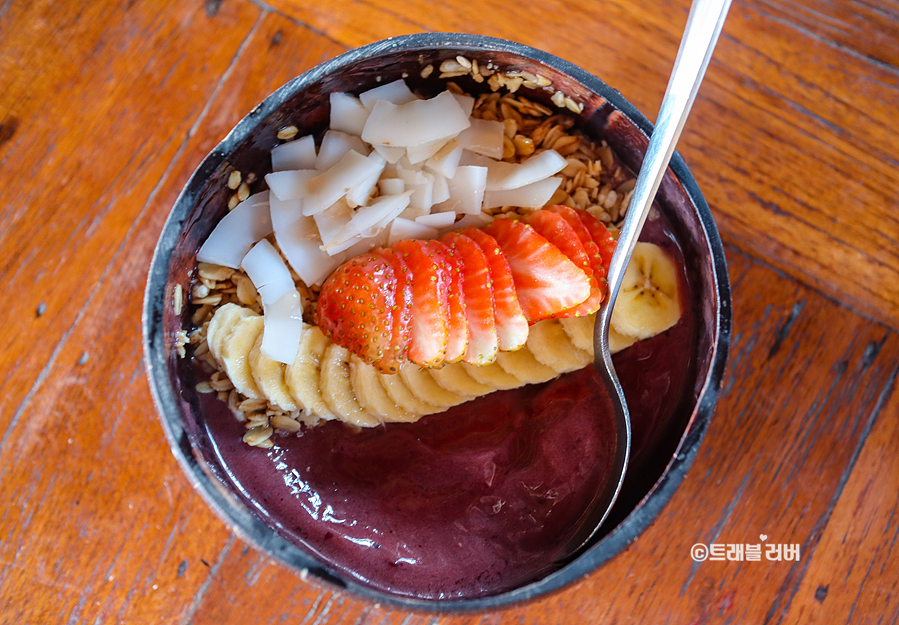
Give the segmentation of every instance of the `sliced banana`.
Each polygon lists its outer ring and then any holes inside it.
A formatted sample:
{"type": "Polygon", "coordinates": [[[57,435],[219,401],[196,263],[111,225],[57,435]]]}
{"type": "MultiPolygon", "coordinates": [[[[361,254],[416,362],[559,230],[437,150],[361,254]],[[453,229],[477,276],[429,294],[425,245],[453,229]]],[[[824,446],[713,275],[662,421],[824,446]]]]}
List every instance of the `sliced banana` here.
{"type": "Polygon", "coordinates": [[[661,333],[673,326],[679,319],[681,314],[678,291],[678,272],[671,258],[659,247],[650,243],[638,242],[624,276],[611,318],[611,325],[621,335],[643,339],[661,333]]]}
{"type": "Polygon", "coordinates": [[[232,384],[238,392],[249,398],[263,398],[262,394],[251,374],[249,359],[250,350],[263,329],[263,317],[255,314],[251,316],[245,316],[238,320],[230,334],[220,344],[220,362],[232,384]]]}
{"type": "Polygon", "coordinates": [[[627,348],[634,344],[638,339],[635,337],[622,335],[611,326],[609,329],[609,341],[610,353],[614,354],[627,348]]]}
{"type": "Polygon", "coordinates": [[[371,427],[381,423],[378,419],[363,409],[358,403],[352,390],[349,372],[349,353],[347,349],[332,343],[325,351],[321,366],[321,395],[330,408],[338,417],[341,421],[362,427],[371,427]]]}
{"type": "Polygon", "coordinates": [[[379,372],[378,375],[384,389],[391,400],[402,409],[410,413],[421,415],[433,414],[438,412],[442,412],[444,408],[425,403],[417,398],[406,385],[399,374],[388,374],[379,372]]]}
{"type": "Polygon", "coordinates": [[[594,352],[593,335],[595,320],[595,314],[584,316],[559,319],[562,327],[572,344],[579,349],[589,353],[592,357],[594,352]]]}
{"type": "Polygon", "coordinates": [[[445,408],[457,405],[466,401],[470,397],[464,397],[446,390],[437,383],[427,370],[409,362],[400,367],[399,374],[403,381],[415,397],[427,404],[445,408]]]}
{"type": "Polygon", "coordinates": [[[504,371],[518,379],[523,384],[533,384],[545,382],[557,376],[557,372],[551,368],[539,362],[526,347],[510,352],[500,352],[497,357],[497,363],[504,371]]]}
{"type": "Polygon", "coordinates": [[[282,363],[272,360],[261,353],[261,347],[264,331],[263,327],[263,332],[259,333],[255,342],[249,353],[249,363],[251,375],[262,394],[273,404],[285,411],[291,412],[297,409],[297,404],[291,396],[284,377],[286,366],[282,363]]]}
{"type": "Polygon", "coordinates": [[[560,323],[555,320],[545,320],[532,325],[529,330],[526,347],[537,361],[549,367],[558,373],[566,373],[580,369],[591,363],[593,359],[590,353],[576,347],[571,341],[560,323]]]}
{"type": "MultiPolygon", "coordinates": [[[[317,421],[317,417],[329,420],[337,418],[328,406],[322,397],[320,387],[320,368],[322,358],[327,347],[330,343],[317,326],[304,325],[296,359],[293,365],[287,365],[285,372],[285,381],[292,397],[306,410],[313,422],[317,421]]],[[[302,419],[307,422],[307,417],[302,419]]]]}
{"type": "Polygon", "coordinates": [[[494,390],[505,390],[517,388],[521,386],[521,382],[514,376],[508,373],[496,362],[488,365],[476,365],[463,362],[462,365],[464,369],[476,382],[489,387],[494,390]]]}
{"type": "Polygon", "coordinates": [[[206,336],[208,345],[210,352],[217,362],[221,362],[221,346],[233,330],[237,322],[246,317],[257,315],[251,310],[232,303],[229,303],[217,309],[209,323],[206,336]]]}
{"type": "Polygon", "coordinates": [[[448,364],[441,368],[432,368],[428,370],[430,374],[436,383],[446,390],[461,396],[470,397],[474,397],[488,394],[494,390],[494,388],[476,381],[467,371],[461,363],[448,364]]]}
{"type": "Polygon", "coordinates": [[[380,381],[377,370],[370,364],[364,362],[358,356],[352,355],[350,359],[350,378],[354,394],[362,408],[386,422],[412,422],[418,419],[419,415],[406,411],[391,400],[380,381]]]}

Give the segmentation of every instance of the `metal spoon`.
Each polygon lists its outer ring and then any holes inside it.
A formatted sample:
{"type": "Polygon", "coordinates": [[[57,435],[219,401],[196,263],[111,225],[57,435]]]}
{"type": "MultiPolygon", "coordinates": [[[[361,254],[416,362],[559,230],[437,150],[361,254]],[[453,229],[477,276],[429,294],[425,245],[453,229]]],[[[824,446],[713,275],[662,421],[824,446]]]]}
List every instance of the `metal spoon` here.
{"type": "Polygon", "coordinates": [[[609,294],[597,316],[594,332],[595,365],[604,383],[608,395],[605,408],[615,415],[617,437],[613,469],[604,489],[599,495],[585,519],[568,543],[564,553],[575,554],[585,547],[607,517],[619,493],[624,480],[630,452],[631,436],[630,417],[623,391],[612,363],[609,345],[609,333],[611,314],[629,261],[704,75],[727,14],[731,0],[694,0],[660,110],[620,233],[607,277],[609,294]]]}

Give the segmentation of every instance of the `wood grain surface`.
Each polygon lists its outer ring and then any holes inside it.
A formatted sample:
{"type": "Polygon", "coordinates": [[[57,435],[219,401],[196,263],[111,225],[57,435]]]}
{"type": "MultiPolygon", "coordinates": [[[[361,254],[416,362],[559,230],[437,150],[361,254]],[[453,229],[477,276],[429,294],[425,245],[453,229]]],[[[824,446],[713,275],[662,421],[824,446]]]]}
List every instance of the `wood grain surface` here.
{"type": "Polygon", "coordinates": [[[274,0],[269,4],[247,0],[101,0],[91,3],[8,0],[0,3],[0,281],[6,294],[0,343],[0,623],[272,623],[335,624],[668,623],[899,623],[899,392],[899,143],[895,110],[899,97],[899,7],[865,0],[736,0],[679,148],[709,201],[725,242],[734,294],[734,339],[725,385],[711,427],[683,484],[652,526],[623,553],[583,581],[546,599],[508,610],[451,617],[392,610],[311,585],[241,542],[195,495],[168,448],[154,412],[141,360],[140,314],[147,267],[169,208],[200,159],[260,100],[288,79],[348,48],[397,34],[436,30],[473,32],[515,39],[573,61],[608,82],[654,119],[688,11],[688,2],[553,0],[481,3],[413,0],[274,0]],[[694,562],[689,555],[693,543],[757,543],[761,533],[771,542],[800,544],[799,562],[694,562]]]}

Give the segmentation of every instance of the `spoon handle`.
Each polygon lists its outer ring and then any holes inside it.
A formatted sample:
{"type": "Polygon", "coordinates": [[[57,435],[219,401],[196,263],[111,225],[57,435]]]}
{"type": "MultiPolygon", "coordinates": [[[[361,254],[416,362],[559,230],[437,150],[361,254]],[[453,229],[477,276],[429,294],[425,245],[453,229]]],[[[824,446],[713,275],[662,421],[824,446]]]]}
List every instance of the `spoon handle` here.
{"type": "Polygon", "coordinates": [[[609,293],[609,299],[602,312],[599,336],[604,358],[608,355],[608,331],[612,310],[629,261],[656,194],[709,63],[732,0],[694,0],[660,110],[618,239],[607,277],[609,293]]]}

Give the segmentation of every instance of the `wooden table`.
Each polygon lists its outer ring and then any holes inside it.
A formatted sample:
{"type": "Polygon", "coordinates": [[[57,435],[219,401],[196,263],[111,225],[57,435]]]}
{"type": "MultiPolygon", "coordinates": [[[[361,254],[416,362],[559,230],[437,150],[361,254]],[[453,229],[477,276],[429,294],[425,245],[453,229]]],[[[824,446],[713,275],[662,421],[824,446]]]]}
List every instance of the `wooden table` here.
{"type": "Polygon", "coordinates": [[[895,623],[899,618],[899,395],[896,389],[899,354],[899,7],[894,0],[736,0],[679,148],[712,207],[726,246],[734,295],[735,329],[726,383],[711,426],[688,477],[656,521],[630,548],[585,580],[545,600],[511,610],[451,618],[393,611],[310,585],[239,541],[192,490],[169,451],[154,412],[141,360],[140,315],[147,265],[168,210],[194,167],[235,122],[276,86],[345,49],[393,35],[428,30],[467,31],[515,39],[569,59],[616,87],[651,118],[658,108],[688,10],[688,1],[551,0],[506,2],[395,0],[142,0],[82,2],[0,1],[0,278],[6,307],[0,337],[0,623],[545,623],[895,623]],[[773,543],[800,544],[799,562],[694,562],[689,555],[693,543],[753,543],[762,533],[773,543]]]}

